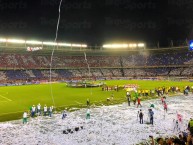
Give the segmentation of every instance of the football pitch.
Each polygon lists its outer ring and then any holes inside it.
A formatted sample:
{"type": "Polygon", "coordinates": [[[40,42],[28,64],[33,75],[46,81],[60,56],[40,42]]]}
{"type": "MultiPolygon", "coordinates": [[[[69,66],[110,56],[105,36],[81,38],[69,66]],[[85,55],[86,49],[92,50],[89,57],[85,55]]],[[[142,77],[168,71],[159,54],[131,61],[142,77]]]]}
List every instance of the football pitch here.
{"type": "MultiPolygon", "coordinates": [[[[58,111],[62,110],[66,108],[77,108],[86,107],[86,101],[89,97],[91,104],[100,105],[104,104],[105,105],[109,105],[109,103],[105,100],[110,97],[113,92],[114,96],[114,100],[110,104],[121,103],[126,101],[126,90],[112,91],[102,91],[102,87],[84,88],[75,88],[67,87],[65,83],[55,83],[51,85],[49,84],[30,85],[16,86],[12,86],[0,87],[0,121],[5,121],[17,119],[23,118],[22,117],[23,112],[29,110],[30,106],[35,105],[35,106],[40,103],[42,107],[46,104],[48,106],[54,106],[53,102],[53,98],[54,99],[55,106],[58,111]],[[52,88],[53,96],[51,94],[51,86],[52,88]]],[[[139,89],[154,89],[157,87],[162,87],[177,86],[180,88],[181,92],[186,85],[193,86],[193,82],[187,82],[183,81],[179,82],[175,81],[153,81],[131,80],[110,80],[108,81],[103,81],[107,86],[120,85],[135,84],[139,85],[139,89]]],[[[140,99],[147,99],[147,97],[143,97],[140,99]]]]}

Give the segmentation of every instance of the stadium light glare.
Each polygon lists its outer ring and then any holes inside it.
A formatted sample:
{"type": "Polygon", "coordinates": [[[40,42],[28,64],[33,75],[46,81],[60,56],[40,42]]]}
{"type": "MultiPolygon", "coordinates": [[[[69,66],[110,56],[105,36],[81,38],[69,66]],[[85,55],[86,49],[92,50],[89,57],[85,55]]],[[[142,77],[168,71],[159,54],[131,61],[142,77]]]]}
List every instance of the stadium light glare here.
{"type": "Polygon", "coordinates": [[[6,42],[7,40],[3,38],[0,38],[0,42],[6,42]]]}
{"type": "Polygon", "coordinates": [[[85,48],[88,46],[85,44],[78,44],[64,43],[50,42],[45,42],[33,40],[27,40],[13,39],[0,38],[0,44],[1,42],[12,43],[26,44],[39,45],[37,44],[52,46],[61,46],[74,47],[78,47],[85,48]]]}
{"type": "Polygon", "coordinates": [[[138,43],[138,47],[145,47],[145,44],[143,43],[138,43]]]}
{"type": "Polygon", "coordinates": [[[137,44],[129,44],[129,47],[132,48],[136,48],[137,46],[137,44]]]}
{"type": "Polygon", "coordinates": [[[42,42],[41,41],[30,40],[25,42],[27,43],[25,44],[42,44],[42,42]]]}
{"type": "Polygon", "coordinates": [[[193,51],[193,40],[190,40],[189,45],[189,50],[193,51]]]}
{"type": "Polygon", "coordinates": [[[58,43],[58,46],[67,46],[71,47],[71,44],[69,43],[58,43]]]}
{"type": "Polygon", "coordinates": [[[72,44],[72,47],[81,47],[83,45],[79,44],[72,44]]]}
{"type": "Polygon", "coordinates": [[[15,43],[24,44],[25,42],[25,40],[12,39],[7,39],[7,42],[11,43],[15,43]]]}
{"type": "Polygon", "coordinates": [[[107,44],[103,45],[103,48],[127,48],[128,46],[128,44],[107,44]]]}
{"type": "Polygon", "coordinates": [[[56,46],[57,44],[58,43],[52,42],[43,42],[43,45],[56,46]]]}
{"type": "Polygon", "coordinates": [[[87,47],[87,45],[85,44],[78,44],[64,43],[58,43],[58,46],[62,46],[75,47],[87,47]]]}
{"type": "Polygon", "coordinates": [[[85,44],[80,45],[85,48],[88,46],[85,44]]]}

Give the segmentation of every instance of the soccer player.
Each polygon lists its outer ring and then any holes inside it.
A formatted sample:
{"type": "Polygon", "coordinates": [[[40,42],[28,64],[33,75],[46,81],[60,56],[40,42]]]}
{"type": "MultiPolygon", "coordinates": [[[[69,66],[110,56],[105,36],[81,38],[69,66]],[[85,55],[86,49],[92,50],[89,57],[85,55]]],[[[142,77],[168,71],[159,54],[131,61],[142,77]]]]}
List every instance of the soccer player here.
{"type": "Polygon", "coordinates": [[[37,106],[37,115],[41,115],[41,107],[40,102],[37,106]]]}
{"type": "Polygon", "coordinates": [[[23,124],[27,123],[27,113],[28,112],[24,111],[23,116],[23,124]]]}
{"type": "Polygon", "coordinates": [[[47,106],[45,104],[44,109],[44,116],[48,115],[47,114],[47,106]]]}
{"type": "Polygon", "coordinates": [[[128,102],[128,106],[130,106],[131,96],[129,92],[126,93],[126,94],[128,102]]]}
{"type": "Polygon", "coordinates": [[[90,109],[87,109],[86,115],[86,119],[90,119],[90,109]]]}
{"type": "Polygon", "coordinates": [[[49,111],[49,116],[52,117],[53,106],[50,106],[49,111]]]}
{"type": "Polygon", "coordinates": [[[34,104],[32,107],[32,110],[31,117],[34,117],[35,115],[36,108],[34,104]]]}

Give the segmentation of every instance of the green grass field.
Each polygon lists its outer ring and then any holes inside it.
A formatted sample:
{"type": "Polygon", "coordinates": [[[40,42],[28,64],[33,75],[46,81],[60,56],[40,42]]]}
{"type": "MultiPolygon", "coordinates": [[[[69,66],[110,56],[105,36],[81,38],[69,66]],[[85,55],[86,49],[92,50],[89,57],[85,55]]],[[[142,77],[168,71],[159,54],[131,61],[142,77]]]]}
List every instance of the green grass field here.
{"type": "MultiPolygon", "coordinates": [[[[51,90],[49,84],[42,84],[40,85],[34,85],[18,86],[0,87],[0,121],[5,121],[17,119],[22,118],[23,111],[28,110],[30,106],[35,105],[39,103],[43,106],[45,104],[49,106],[53,105],[53,101],[51,95],[51,90]]],[[[66,108],[78,107],[77,108],[86,106],[86,99],[89,98],[91,103],[96,105],[107,104],[106,99],[110,96],[112,92],[114,93],[114,103],[120,103],[126,101],[125,95],[127,91],[121,90],[117,92],[115,91],[103,91],[100,87],[94,88],[72,88],[66,87],[66,83],[59,83],[55,84],[52,84],[53,96],[56,106],[58,110],[66,108]]],[[[117,85],[134,84],[138,84],[140,87],[140,89],[154,89],[155,87],[170,86],[177,86],[181,88],[181,91],[186,85],[193,86],[193,82],[183,82],[161,81],[144,81],[134,80],[130,81],[126,80],[113,80],[104,82],[108,85],[117,85]]]]}

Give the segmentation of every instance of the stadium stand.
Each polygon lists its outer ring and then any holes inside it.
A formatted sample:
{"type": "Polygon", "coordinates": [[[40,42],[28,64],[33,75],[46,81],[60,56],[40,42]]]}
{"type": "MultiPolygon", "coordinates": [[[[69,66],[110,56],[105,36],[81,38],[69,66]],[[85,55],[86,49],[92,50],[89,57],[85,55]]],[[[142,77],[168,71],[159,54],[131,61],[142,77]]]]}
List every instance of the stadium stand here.
{"type": "Polygon", "coordinates": [[[55,74],[59,74],[57,75],[61,78],[70,78],[76,75],[73,75],[71,71],[69,70],[57,70],[56,69],[55,74]]]}
{"type": "Polygon", "coordinates": [[[193,74],[193,67],[187,67],[189,68],[185,68],[182,72],[181,75],[184,76],[192,76],[193,74]]]}
{"type": "Polygon", "coordinates": [[[20,80],[29,78],[29,77],[25,72],[25,70],[7,70],[6,73],[7,77],[12,80],[20,80]]]}
{"type": "MultiPolygon", "coordinates": [[[[72,53],[72,51],[56,50],[56,51],[53,57],[52,66],[52,77],[57,80],[61,79],[82,78],[89,77],[102,78],[109,77],[107,78],[116,77],[145,77],[170,76],[174,77],[187,76],[192,77],[193,52],[189,51],[185,48],[177,49],[178,50],[169,48],[167,49],[151,50],[147,50],[143,52],[137,51],[117,52],[117,54],[110,52],[96,51],[92,52],[92,51],[87,52],[86,62],[84,53],[81,51],[76,51],[72,53]],[[89,63],[90,71],[90,75],[87,63],[89,63]]],[[[51,57],[48,49],[42,50],[35,52],[26,52],[25,48],[17,50],[12,48],[1,48],[0,61],[1,61],[0,66],[1,72],[0,81],[11,80],[21,80],[48,79],[50,74],[49,70],[51,57]]]]}
{"type": "Polygon", "coordinates": [[[37,79],[39,79],[43,78],[43,73],[42,75],[41,70],[37,70],[35,69],[33,70],[32,71],[34,75],[35,75],[37,79]]]}
{"type": "Polygon", "coordinates": [[[4,71],[0,71],[0,81],[3,81],[7,79],[6,75],[4,71]]]}

